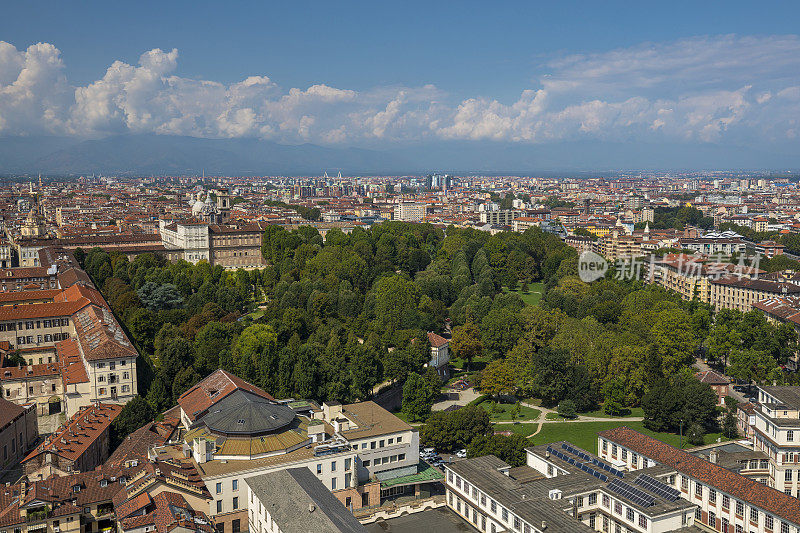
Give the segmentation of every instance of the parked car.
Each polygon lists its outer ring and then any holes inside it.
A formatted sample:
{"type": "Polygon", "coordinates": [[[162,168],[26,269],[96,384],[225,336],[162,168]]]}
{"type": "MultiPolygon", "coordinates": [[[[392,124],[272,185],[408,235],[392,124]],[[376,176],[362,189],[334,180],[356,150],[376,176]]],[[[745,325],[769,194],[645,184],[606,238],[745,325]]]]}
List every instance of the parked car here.
{"type": "Polygon", "coordinates": [[[466,458],[467,456],[467,451],[466,449],[462,449],[460,450],[459,450],[455,453],[456,457],[461,458],[466,458]]]}

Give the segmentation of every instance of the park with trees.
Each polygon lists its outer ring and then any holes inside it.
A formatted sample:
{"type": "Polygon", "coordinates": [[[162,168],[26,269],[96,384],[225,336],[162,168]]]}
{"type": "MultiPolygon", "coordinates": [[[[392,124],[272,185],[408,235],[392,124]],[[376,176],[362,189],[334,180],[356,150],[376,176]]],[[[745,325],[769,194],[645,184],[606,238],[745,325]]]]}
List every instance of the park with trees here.
{"type": "MultiPolygon", "coordinates": [[[[635,280],[613,280],[613,272],[589,285],[577,277],[577,253],[554,235],[532,228],[523,233],[502,232],[494,235],[476,230],[386,221],[348,234],[333,228],[323,238],[313,226],[292,230],[270,225],[263,235],[264,270],[227,271],[203,261],[170,263],[149,253],[130,261],[123,255],[98,249],[75,252],[140,350],[140,392],[155,413],[170,408],[182,393],[216,368],[226,369],[278,396],[347,402],[371,399],[379,387],[397,387],[403,390],[402,412],[409,421],[442,424],[442,414],[430,412],[442,385],[426,364],[430,357],[427,333],[452,328],[451,349],[455,364],[493,401],[532,401],[570,417],[593,411],[616,417],[634,408],[644,410],[644,426],[656,432],[675,432],[680,419],[697,435],[719,432],[719,414],[691,368],[697,356],[706,355],[712,363],[726,366],[730,375],[753,383],[790,382],[796,378],[779,368],[796,347],[791,329],[768,323],[760,313],[719,312],[696,301],[684,301],[673,292],[635,280]],[[543,295],[538,305],[528,305],[506,287],[541,282],[543,295]],[[680,397],[691,394],[691,405],[680,397]]],[[[479,451],[519,448],[524,442],[514,436],[496,435],[474,416],[478,428],[457,439],[457,445],[479,451]]],[[[423,442],[435,443],[435,431],[422,429],[423,442]]]]}

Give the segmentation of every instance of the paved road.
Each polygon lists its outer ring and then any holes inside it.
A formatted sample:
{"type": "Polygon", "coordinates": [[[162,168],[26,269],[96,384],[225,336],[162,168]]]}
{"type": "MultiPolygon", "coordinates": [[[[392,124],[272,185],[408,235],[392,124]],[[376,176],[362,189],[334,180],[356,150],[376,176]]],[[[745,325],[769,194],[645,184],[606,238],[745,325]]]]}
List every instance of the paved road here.
{"type": "Polygon", "coordinates": [[[451,391],[447,393],[442,393],[449,398],[435,403],[432,407],[433,411],[443,410],[454,405],[464,406],[479,396],[480,394],[475,391],[474,388],[469,388],[462,391],[451,391]]]}

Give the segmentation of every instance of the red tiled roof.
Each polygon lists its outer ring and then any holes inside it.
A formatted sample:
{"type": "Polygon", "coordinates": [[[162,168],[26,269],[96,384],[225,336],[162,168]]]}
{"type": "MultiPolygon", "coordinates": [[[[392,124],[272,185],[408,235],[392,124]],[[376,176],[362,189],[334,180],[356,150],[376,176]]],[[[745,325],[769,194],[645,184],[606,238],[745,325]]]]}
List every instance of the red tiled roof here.
{"type": "Polygon", "coordinates": [[[32,300],[39,301],[48,301],[52,302],[54,298],[62,292],[61,289],[43,289],[39,290],[21,291],[0,292],[0,303],[24,302],[32,300]]]}
{"type": "Polygon", "coordinates": [[[218,369],[179,397],[177,402],[190,420],[194,421],[198,415],[237,389],[243,389],[270,400],[275,400],[272,396],[261,389],[222,369],[218,369]]]}
{"type": "Polygon", "coordinates": [[[757,507],[778,517],[796,524],[800,524],[800,500],[775,489],[741,475],[716,464],[700,458],[624,426],[600,432],[599,436],[687,475],[701,482],[757,507]]]}
{"type": "Polygon", "coordinates": [[[42,364],[31,365],[16,367],[7,367],[0,369],[0,381],[14,380],[34,378],[39,378],[49,376],[59,375],[60,370],[57,363],[44,363],[42,364]]]}
{"type": "Polygon", "coordinates": [[[15,419],[20,415],[26,411],[26,408],[4,399],[0,397],[0,428],[4,428],[6,424],[7,424],[15,419]]]}
{"type": "Polygon", "coordinates": [[[730,381],[724,376],[712,370],[697,373],[696,376],[701,383],[705,383],[711,385],[729,385],[730,381]]]}
{"type": "Polygon", "coordinates": [[[432,332],[427,333],[430,345],[435,348],[439,348],[443,346],[449,342],[448,340],[437,334],[432,332]]]}
{"type": "Polygon", "coordinates": [[[73,317],[76,334],[83,357],[87,360],[98,360],[131,357],[136,357],[137,353],[110,311],[105,307],[91,305],[83,309],[73,317]]]}
{"type": "Polygon", "coordinates": [[[57,353],[63,381],[65,388],[69,385],[88,382],[89,380],[87,371],[82,360],[78,343],[75,339],[69,339],[56,343],[55,347],[57,353]]]}
{"type": "Polygon", "coordinates": [[[89,447],[96,439],[100,438],[103,433],[107,431],[112,421],[118,416],[122,409],[122,405],[97,403],[80,409],[62,428],[33,450],[22,462],[28,461],[41,453],[48,452],[73,461],[77,460],[89,447]]]}

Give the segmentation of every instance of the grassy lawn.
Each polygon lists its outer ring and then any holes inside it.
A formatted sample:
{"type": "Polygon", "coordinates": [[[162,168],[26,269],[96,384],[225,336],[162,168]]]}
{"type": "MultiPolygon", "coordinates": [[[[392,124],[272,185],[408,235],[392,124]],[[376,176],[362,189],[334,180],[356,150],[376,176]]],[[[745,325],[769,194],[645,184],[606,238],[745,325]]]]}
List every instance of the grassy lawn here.
{"type": "Polygon", "coordinates": [[[526,420],[536,420],[542,411],[524,406],[520,406],[519,415],[512,419],[512,415],[516,404],[496,403],[494,410],[497,412],[493,412],[492,406],[493,406],[492,402],[486,401],[480,404],[481,407],[488,412],[490,416],[490,420],[494,422],[499,421],[526,420]]]}
{"type": "MultiPolygon", "coordinates": [[[[592,453],[597,453],[597,433],[623,425],[676,447],[679,445],[679,436],[671,433],[657,433],[644,428],[643,423],[639,421],[611,421],[607,422],[569,422],[544,424],[540,433],[531,439],[532,444],[542,444],[566,440],[592,453]]],[[[706,434],[704,443],[709,444],[716,441],[720,434],[706,434]]],[[[684,436],[683,442],[684,448],[691,447],[684,436]]],[[[723,441],[728,439],[723,436],[723,441]]]]}
{"type": "MultiPolygon", "coordinates": [[[[469,364],[469,373],[473,373],[482,370],[493,359],[488,355],[483,355],[473,359],[469,364]]],[[[465,368],[467,364],[466,360],[457,357],[451,356],[450,364],[456,369],[460,370],[450,381],[454,381],[462,376],[461,374],[466,372],[465,368]]]]}
{"type": "Polygon", "coordinates": [[[640,407],[635,407],[633,408],[628,408],[623,414],[619,415],[615,414],[613,417],[601,409],[594,411],[584,413],[580,413],[580,415],[588,417],[607,418],[611,418],[618,419],[616,418],[637,417],[643,417],[644,415],[643,409],[640,407]]]}
{"type": "Polygon", "coordinates": [[[539,282],[535,283],[529,283],[529,291],[527,294],[523,293],[519,290],[509,291],[507,287],[502,288],[505,293],[512,292],[518,295],[526,305],[534,306],[538,304],[541,298],[543,286],[543,283],[539,282]]]}
{"type": "Polygon", "coordinates": [[[265,310],[263,309],[257,309],[247,315],[250,319],[254,321],[260,318],[265,314],[265,310]]]}
{"type": "Polygon", "coordinates": [[[493,429],[497,432],[501,432],[509,431],[513,433],[522,435],[526,437],[531,434],[535,432],[537,424],[529,423],[514,423],[512,424],[495,424],[493,429]]]}

